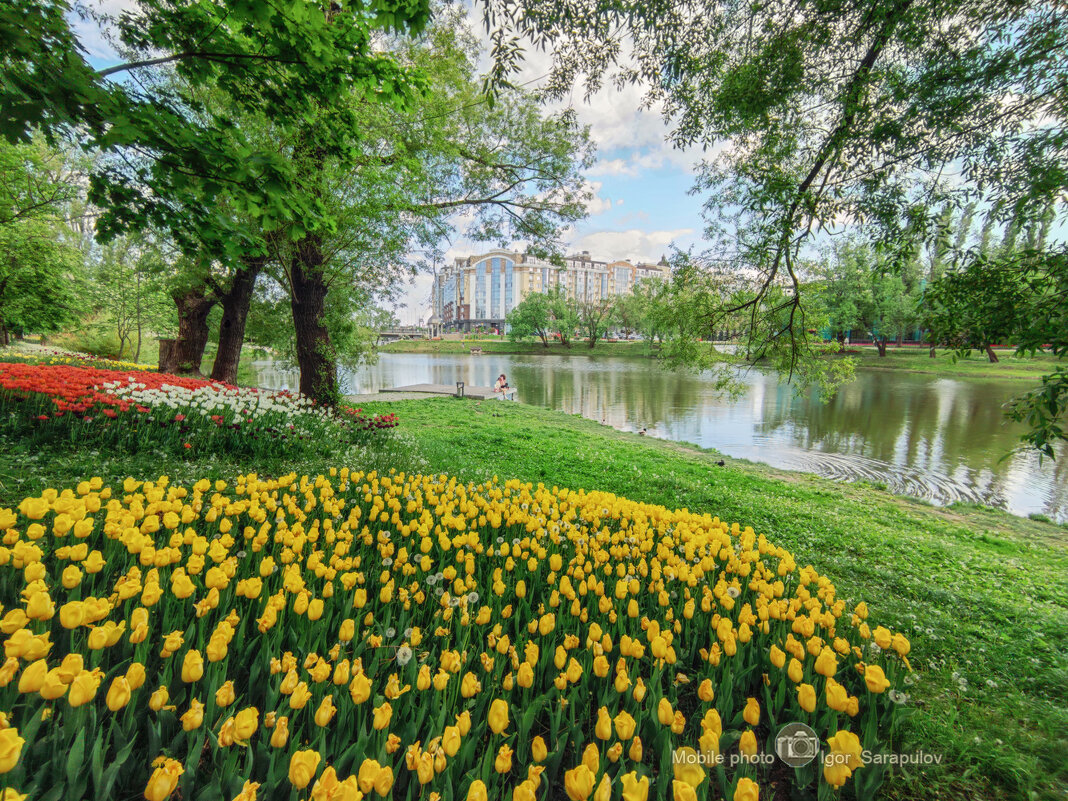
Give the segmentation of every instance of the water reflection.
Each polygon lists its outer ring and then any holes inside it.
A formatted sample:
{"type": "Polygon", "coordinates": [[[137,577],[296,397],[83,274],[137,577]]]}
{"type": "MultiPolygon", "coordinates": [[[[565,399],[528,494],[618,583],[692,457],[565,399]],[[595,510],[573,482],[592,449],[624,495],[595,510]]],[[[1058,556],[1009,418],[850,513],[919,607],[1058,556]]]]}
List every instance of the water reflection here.
{"type": "MultiPolygon", "coordinates": [[[[936,376],[864,370],[828,404],[821,403],[814,391],[801,396],[769,374],[751,370],[743,374],[748,389],[740,398],[730,399],[717,394],[710,377],[682,371],[666,371],[650,360],[590,357],[578,353],[564,356],[465,356],[385,353],[377,364],[343,375],[343,389],[350,394],[374,393],[383,388],[422,382],[490,386],[501,371],[507,374],[523,402],[578,414],[625,431],[647,428],[650,435],[712,447],[730,455],[843,480],[864,479],[883,482],[892,490],[943,503],[965,499],[1000,506],[1022,515],[1038,511],[1059,520],[1068,520],[1068,471],[1064,459],[1042,461],[1033,453],[1006,454],[1017,445],[1020,428],[1005,422],[1001,407],[1021,386],[1013,382],[944,379],[936,376]]],[[[297,375],[268,363],[256,363],[262,387],[298,386],[297,375]]]]}

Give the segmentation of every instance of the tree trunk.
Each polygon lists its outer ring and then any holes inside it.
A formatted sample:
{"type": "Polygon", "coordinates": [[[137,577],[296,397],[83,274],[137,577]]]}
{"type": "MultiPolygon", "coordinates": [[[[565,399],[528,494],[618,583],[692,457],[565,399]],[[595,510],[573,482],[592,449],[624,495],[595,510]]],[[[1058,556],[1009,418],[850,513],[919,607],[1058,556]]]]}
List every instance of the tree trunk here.
{"type": "Polygon", "coordinates": [[[322,273],[323,255],[319,237],[312,235],[302,240],[292,261],[290,270],[291,288],[291,305],[296,343],[297,359],[300,370],[300,393],[320,403],[335,404],[339,399],[335,353],[325,321],[325,300],[328,289],[322,273]]]}
{"type": "Polygon", "coordinates": [[[0,324],[0,346],[5,346],[9,345],[9,336],[7,328],[1,321],[0,324]]]}
{"type": "Polygon", "coordinates": [[[207,317],[218,299],[206,295],[201,287],[188,290],[173,297],[179,316],[178,336],[170,355],[171,369],[164,371],[180,374],[192,374],[199,375],[204,352],[209,336],[207,317]]]}
{"type": "Polygon", "coordinates": [[[999,358],[993,349],[992,345],[989,342],[985,347],[988,357],[990,363],[995,363],[999,362],[999,358]]]}
{"type": "Polygon", "coordinates": [[[933,359],[936,358],[936,347],[934,343],[931,343],[929,351],[929,357],[933,359]]]}
{"type": "Polygon", "coordinates": [[[886,357],[886,352],[887,344],[885,340],[876,338],[875,342],[878,352],[879,357],[886,357]]]}
{"type": "Polygon", "coordinates": [[[547,335],[545,332],[539,332],[539,335],[545,348],[549,348],[549,343],[547,335]]]}
{"type": "Polygon", "coordinates": [[[902,333],[897,336],[895,347],[900,348],[903,346],[904,334],[902,333]]]}
{"type": "Polygon", "coordinates": [[[134,362],[139,364],[142,345],[142,319],[141,296],[141,272],[138,268],[137,277],[137,291],[136,314],[136,326],[137,334],[136,343],[136,351],[134,355],[134,362]]]}
{"type": "Polygon", "coordinates": [[[211,375],[211,379],[235,385],[248,313],[255,283],[267,260],[261,257],[248,257],[243,260],[244,267],[236,273],[229,291],[220,298],[223,312],[218,335],[218,350],[211,375]]]}

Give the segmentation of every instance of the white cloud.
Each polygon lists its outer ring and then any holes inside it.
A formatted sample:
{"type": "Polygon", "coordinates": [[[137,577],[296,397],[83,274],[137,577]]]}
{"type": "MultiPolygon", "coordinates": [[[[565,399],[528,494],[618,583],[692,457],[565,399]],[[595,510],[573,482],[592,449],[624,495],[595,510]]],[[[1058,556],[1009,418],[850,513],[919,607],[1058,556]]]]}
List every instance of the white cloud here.
{"type": "Polygon", "coordinates": [[[582,236],[573,242],[574,250],[587,250],[596,258],[611,261],[625,259],[634,261],[655,262],[670,251],[672,244],[691,237],[695,232],[693,228],[682,228],[673,230],[647,231],[636,229],[620,231],[597,231],[582,236]]]}
{"type": "Polygon", "coordinates": [[[592,196],[587,205],[587,211],[590,216],[596,216],[604,213],[612,208],[613,202],[611,198],[602,198],[599,193],[603,186],[603,183],[598,181],[588,181],[586,187],[592,196]]]}

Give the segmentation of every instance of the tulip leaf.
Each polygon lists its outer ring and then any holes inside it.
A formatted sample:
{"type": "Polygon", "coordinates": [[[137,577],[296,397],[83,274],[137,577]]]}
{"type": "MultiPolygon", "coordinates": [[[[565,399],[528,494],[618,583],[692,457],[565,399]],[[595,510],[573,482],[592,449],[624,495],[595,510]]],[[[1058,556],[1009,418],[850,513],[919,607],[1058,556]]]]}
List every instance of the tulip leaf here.
{"type": "Polygon", "coordinates": [[[203,788],[196,796],[196,801],[223,801],[224,797],[221,786],[218,781],[213,781],[203,788]]]}
{"type": "Polygon", "coordinates": [[[78,732],[67,758],[66,765],[66,774],[67,784],[74,789],[83,764],[85,746],[86,728],[81,728],[78,732]]]}
{"type": "Polygon", "coordinates": [[[137,741],[136,738],[130,738],[124,747],[119,751],[111,765],[109,765],[103,776],[103,784],[97,796],[99,798],[111,798],[111,790],[120,770],[129,757],[132,750],[137,741]]]}
{"type": "Polygon", "coordinates": [[[104,755],[102,747],[105,741],[103,737],[95,738],[91,757],[90,761],[92,782],[95,788],[100,788],[102,780],[104,755]]]}

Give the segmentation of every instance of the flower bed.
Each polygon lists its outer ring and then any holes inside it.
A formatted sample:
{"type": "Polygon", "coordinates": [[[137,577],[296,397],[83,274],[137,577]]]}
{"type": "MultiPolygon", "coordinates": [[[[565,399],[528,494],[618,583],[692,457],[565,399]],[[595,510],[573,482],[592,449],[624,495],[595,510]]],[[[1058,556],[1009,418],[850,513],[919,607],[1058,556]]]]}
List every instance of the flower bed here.
{"type": "Polygon", "coordinates": [[[99,369],[118,370],[154,371],[156,367],[152,365],[95,356],[85,353],[38,346],[32,349],[23,350],[11,348],[0,349],[0,362],[8,362],[47,365],[61,365],[90,367],[99,369]]]}
{"type": "Polygon", "coordinates": [[[118,371],[86,367],[0,363],[0,410],[10,414],[1,424],[21,436],[61,438],[81,443],[94,442],[136,451],[158,446],[174,451],[191,450],[276,455],[303,445],[313,447],[325,437],[347,435],[352,438],[398,425],[394,414],[369,417],[357,409],[343,407],[335,410],[322,407],[299,395],[236,387],[212,381],[148,372],[118,371]]]}
{"type": "Polygon", "coordinates": [[[863,602],[849,609],[830,581],[749,529],[713,517],[628,501],[609,494],[492,481],[475,486],[442,476],[368,474],[331,469],[328,476],[240,477],[232,484],[202,480],[188,488],[130,479],[114,492],[95,479],[0,510],[0,597],[6,661],[0,668],[0,780],[34,798],[351,799],[374,797],[445,799],[754,799],[786,781],[798,797],[873,796],[882,772],[861,755],[885,750],[907,664],[908,640],[870,623],[863,602]],[[801,768],[786,768],[772,755],[775,736],[789,722],[805,723],[818,734],[821,753],[801,768]]]}

